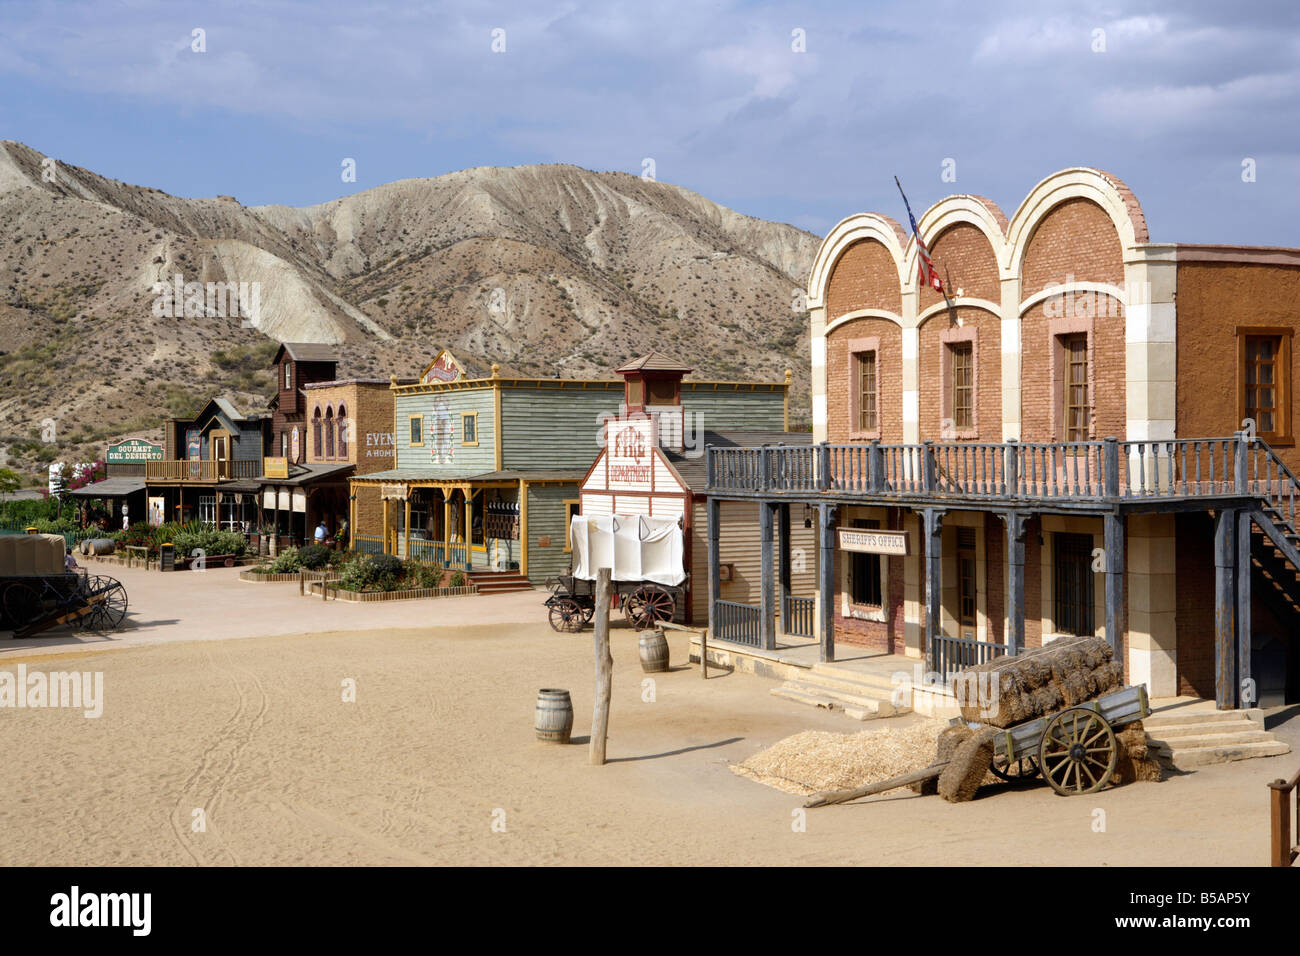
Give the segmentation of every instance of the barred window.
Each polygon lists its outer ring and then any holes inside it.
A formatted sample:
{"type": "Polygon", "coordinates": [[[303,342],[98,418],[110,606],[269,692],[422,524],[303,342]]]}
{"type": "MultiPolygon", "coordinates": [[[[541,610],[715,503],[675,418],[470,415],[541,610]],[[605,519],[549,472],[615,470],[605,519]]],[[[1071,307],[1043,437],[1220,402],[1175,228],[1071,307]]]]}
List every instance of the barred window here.
{"type": "Polygon", "coordinates": [[[1073,335],[1064,338],[1062,342],[1065,353],[1065,364],[1063,405],[1065,413],[1065,441],[1070,442],[1088,441],[1089,436],[1089,413],[1087,335],[1073,335]]]}
{"type": "Polygon", "coordinates": [[[1092,568],[1093,539],[1091,535],[1072,533],[1055,533],[1053,537],[1054,555],[1054,624],[1057,633],[1076,635],[1092,635],[1094,631],[1094,584],[1092,568]]]}
{"type": "Polygon", "coordinates": [[[974,427],[973,397],[974,391],[973,346],[969,341],[951,344],[951,403],[954,427],[958,429],[970,429],[974,427]]]}
{"type": "Polygon", "coordinates": [[[859,412],[858,431],[871,432],[878,430],[877,387],[877,354],[874,350],[857,354],[859,399],[859,412]]]}

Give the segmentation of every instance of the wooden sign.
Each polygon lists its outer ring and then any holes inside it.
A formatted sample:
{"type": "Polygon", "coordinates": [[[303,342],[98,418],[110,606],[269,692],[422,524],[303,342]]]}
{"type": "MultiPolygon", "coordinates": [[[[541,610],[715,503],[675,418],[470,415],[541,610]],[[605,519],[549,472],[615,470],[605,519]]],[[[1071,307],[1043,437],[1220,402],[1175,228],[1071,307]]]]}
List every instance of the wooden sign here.
{"type": "Polygon", "coordinates": [[[263,475],[268,478],[288,479],[289,475],[289,470],[288,459],[284,457],[265,457],[263,460],[263,475]]]}
{"type": "Polygon", "coordinates": [[[139,463],[151,461],[161,461],[164,457],[163,445],[142,439],[125,439],[108,445],[105,461],[110,464],[118,464],[139,463]]]}
{"type": "Polygon", "coordinates": [[[893,532],[854,528],[838,528],[840,550],[855,552],[902,556],[907,554],[907,537],[905,532],[893,532]]]}
{"type": "Polygon", "coordinates": [[[464,368],[449,350],[443,348],[437,355],[434,360],[424,371],[421,376],[421,384],[438,383],[447,383],[460,380],[465,377],[464,368]]]}
{"type": "Polygon", "coordinates": [[[650,491],[652,487],[652,473],[654,460],[655,434],[653,419],[638,416],[626,419],[611,420],[606,423],[606,464],[609,489],[650,491]]]}
{"type": "Polygon", "coordinates": [[[408,495],[408,486],[404,484],[380,484],[380,495],[381,499],[390,499],[405,500],[408,495]]]}

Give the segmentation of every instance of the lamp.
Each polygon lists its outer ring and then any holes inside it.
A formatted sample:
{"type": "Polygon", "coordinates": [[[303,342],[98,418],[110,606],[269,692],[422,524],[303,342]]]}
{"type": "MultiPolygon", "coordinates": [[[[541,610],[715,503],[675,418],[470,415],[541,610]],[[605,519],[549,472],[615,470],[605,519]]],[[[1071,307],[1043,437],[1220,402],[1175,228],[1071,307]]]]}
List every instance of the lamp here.
{"type": "Polygon", "coordinates": [[[805,529],[811,529],[813,525],[811,508],[809,504],[805,502],[804,505],[804,525],[805,529]]]}

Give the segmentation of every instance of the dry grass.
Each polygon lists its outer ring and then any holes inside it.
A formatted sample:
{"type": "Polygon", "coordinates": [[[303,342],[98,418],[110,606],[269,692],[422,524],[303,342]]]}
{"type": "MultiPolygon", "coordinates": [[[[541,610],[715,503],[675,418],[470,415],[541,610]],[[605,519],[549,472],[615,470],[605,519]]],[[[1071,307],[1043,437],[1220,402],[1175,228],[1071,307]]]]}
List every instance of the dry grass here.
{"type": "Polygon", "coordinates": [[[902,727],[867,730],[853,734],[807,731],[793,735],[731,767],[736,774],[792,794],[808,796],[821,791],[859,787],[928,766],[934,760],[936,740],[947,722],[931,720],[902,727]]]}

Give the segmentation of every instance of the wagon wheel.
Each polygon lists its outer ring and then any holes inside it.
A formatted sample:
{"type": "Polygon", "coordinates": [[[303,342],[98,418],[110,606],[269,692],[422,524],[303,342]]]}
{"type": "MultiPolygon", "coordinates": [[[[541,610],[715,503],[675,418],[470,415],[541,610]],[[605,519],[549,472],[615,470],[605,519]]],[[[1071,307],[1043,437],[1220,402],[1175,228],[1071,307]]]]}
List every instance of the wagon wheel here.
{"type": "Polygon", "coordinates": [[[88,595],[96,598],[97,602],[90,611],[81,620],[82,628],[90,630],[111,630],[119,627],[126,615],[128,604],[127,593],[123,585],[115,579],[107,577],[97,576],[89,580],[88,595]]]}
{"type": "Polygon", "coordinates": [[[1082,706],[1061,711],[1049,720],[1041,738],[1039,749],[1039,761],[1047,781],[1058,794],[1067,795],[1091,793],[1101,789],[1110,779],[1118,762],[1118,749],[1114,733],[1109,723],[1097,713],[1082,706]]]}
{"type": "Polygon", "coordinates": [[[671,620],[675,610],[675,601],[670,593],[658,587],[642,585],[636,588],[625,600],[625,616],[629,624],[638,630],[648,629],[665,620],[671,620]]]}
{"type": "Polygon", "coordinates": [[[1018,783],[1030,780],[1038,776],[1041,771],[1037,760],[1031,754],[1021,754],[1009,763],[1003,755],[995,756],[990,766],[991,772],[1000,779],[1012,783],[1018,783]]]}
{"type": "Polygon", "coordinates": [[[3,615],[11,627],[16,630],[27,626],[41,617],[45,609],[45,603],[39,591],[33,586],[23,583],[11,583],[3,592],[3,615]]]}
{"type": "Polygon", "coordinates": [[[589,623],[593,618],[595,611],[595,604],[592,602],[582,607],[583,617],[584,623],[589,623]]]}
{"type": "Polygon", "coordinates": [[[550,605],[549,616],[549,624],[556,632],[576,632],[581,630],[586,620],[581,606],[574,600],[570,598],[561,598],[556,600],[550,605]]]}

